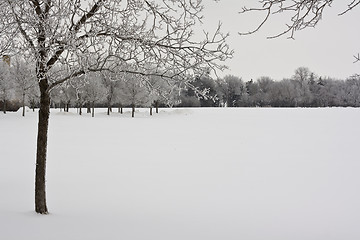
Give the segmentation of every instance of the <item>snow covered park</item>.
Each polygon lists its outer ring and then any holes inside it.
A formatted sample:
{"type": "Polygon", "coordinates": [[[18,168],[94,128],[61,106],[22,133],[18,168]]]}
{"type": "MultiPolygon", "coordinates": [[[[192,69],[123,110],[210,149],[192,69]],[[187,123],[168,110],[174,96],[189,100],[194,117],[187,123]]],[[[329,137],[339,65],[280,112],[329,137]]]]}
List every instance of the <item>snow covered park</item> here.
{"type": "Polygon", "coordinates": [[[119,240],[344,240],[360,240],[360,156],[359,152],[360,130],[360,110],[352,108],[296,109],[207,108],[203,109],[161,109],[159,113],[149,117],[148,109],[139,110],[132,119],[128,108],[123,115],[116,112],[107,117],[105,109],[98,109],[94,119],[89,114],[77,115],[75,110],[69,113],[52,110],[50,121],[47,166],[47,200],[50,214],[45,216],[35,214],[34,209],[34,177],[36,146],[37,112],[27,112],[24,118],[20,112],[0,115],[0,239],[7,240],[119,240]]]}

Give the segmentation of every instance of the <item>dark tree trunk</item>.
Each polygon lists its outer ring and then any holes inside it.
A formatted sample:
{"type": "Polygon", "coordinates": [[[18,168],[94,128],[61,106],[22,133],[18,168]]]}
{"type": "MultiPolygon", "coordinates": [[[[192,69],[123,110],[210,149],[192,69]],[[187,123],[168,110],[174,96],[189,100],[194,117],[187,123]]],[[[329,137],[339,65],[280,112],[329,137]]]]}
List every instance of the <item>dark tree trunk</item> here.
{"type": "Polygon", "coordinates": [[[157,112],[158,114],[158,105],[159,105],[158,101],[155,101],[156,114],[157,112]]]}
{"type": "Polygon", "coordinates": [[[88,101],[87,106],[87,113],[91,113],[90,101],[89,103],[88,101]]]}
{"type": "Polygon", "coordinates": [[[22,114],[23,118],[25,115],[25,93],[23,93],[22,105],[23,109],[22,114]]]}
{"type": "Polygon", "coordinates": [[[152,116],[152,115],[153,110],[151,106],[150,108],[150,116],[152,116]]]}
{"type": "Polygon", "coordinates": [[[48,84],[46,79],[43,79],[39,84],[41,93],[40,100],[39,120],[38,125],[37,149],[36,162],[35,190],[35,212],[42,214],[47,214],[48,212],[46,201],[45,177],[46,169],[47,142],[48,132],[48,127],[50,111],[50,97],[48,91],[48,84]]]}
{"type": "Polygon", "coordinates": [[[82,106],[80,106],[79,109],[79,115],[82,115],[82,106]]]}
{"type": "Polygon", "coordinates": [[[111,108],[112,107],[108,106],[107,111],[107,115],[110,115],[110,112],[112,112],[111,108]]]}
{"type": "Polygon", "coordinates": [[[6,99],[4,99],[3,102],[3,113],[6,114],[6,99]]]}
{"type": "Polygon", "coordinates": [[[67,103],[66,106],[66,112],[69,112],[69,109],[70,103],[67,103]]]}
{"type": "Polygon", "coordinates": [[[123,114],[123,107],[121,103],[118,110],[120,114],[123,114]]]}
{"type": "Polygon", "coordinates": [[[94,117],[94,112],[95,114],[94,108],[95,102],[93,100],[92,105],[92,117],[94,117]]]}
{"type": "Polygon", "coordinates": [[[134,117],[135,111],[135,105],[132,105],[132,117],[134,117]]]}

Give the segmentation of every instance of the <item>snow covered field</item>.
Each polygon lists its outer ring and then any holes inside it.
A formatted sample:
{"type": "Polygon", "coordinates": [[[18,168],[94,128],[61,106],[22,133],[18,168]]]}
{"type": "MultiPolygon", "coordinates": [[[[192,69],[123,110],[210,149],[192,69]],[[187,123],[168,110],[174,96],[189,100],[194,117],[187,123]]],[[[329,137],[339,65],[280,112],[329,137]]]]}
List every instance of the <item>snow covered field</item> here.
{"type": "Polygon", "coordinates": [[[100,240],[296,240],[360,240],[360,156],[359,152],[360,130],[360,109],[347,108],[319,109],[238,109],[166,109],[151,117],[142,109],[132,120],[128,109],[123,116],[115,112],[110,117],[105,115],[105,110],[98,109],[95,118],[52,110],[49,134],[47,184],[47,198],[50,215],[42,216],[34,213],[34,179],[37,113],[28,112],[24,119],[20,113],[0,114],[0,239],[7,240],[100,240]]]}

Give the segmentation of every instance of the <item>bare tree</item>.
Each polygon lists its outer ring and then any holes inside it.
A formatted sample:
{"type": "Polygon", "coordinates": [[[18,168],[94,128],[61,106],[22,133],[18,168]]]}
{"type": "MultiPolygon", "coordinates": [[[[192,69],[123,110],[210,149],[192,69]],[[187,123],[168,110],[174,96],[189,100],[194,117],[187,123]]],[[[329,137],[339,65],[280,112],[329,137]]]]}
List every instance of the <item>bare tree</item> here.
{"type": "Polygon", "coordinates": [[[10,97],[12,87],[12,83],[13,83],[10,78],[11,78],[10,71],[10,64],[6,63],[6,62],[1,60],[0,63],[0,100],[2,103],[2,110],[4,114],[6,114],[7,108],[7,102],[10,97]]]}
{"type": "MultiPolygon", "coordinates": [[[[182,88],[172,79],[168,79],[165,81],[158,76],[151,76],[149,77],[144,79],[145,83],[148,88],[150,93],[151,93],[151,99],[152,105],[151,103],[150,107],[155,107],[155,112],[159,114],[159,105],[161,104],[166,106],[171,107],[180,102],[180,91],[184,88],[182,88]]],[[[149,110],[152,111],[152,109],[149,110]]]]}
{"type": "Polygon", "coordinates": [[[296,90],[296,102],[298,106],[300,106],[304,107],[309,106],[313,99],[312,98],[312,94],[310,88],[310,80],[315,77],[314,76],[314,72],[313,74],[308,68],[304,67],[300,67],[295,70],[295,74],[292,78],[293,83],[295,84],[296,90]]]}
{"type": "Polygon", "coordinates": [[[31,71],[31,64],[27,63],[26,63],[24,59],[16,58],[11,62],[13,62],[13,66],[11,70],[11,74],[15,81],[15,84],[18,92],[21,96],[22,102],[22,116],[25,116],[25,105],[28,95],[30,95],[31,91],[35,91],[37,90],[33,87],[37,84],[34,72],[31,71]]]}
{"type": "Polygon", "coordinates": [[[36,64],[36,74],[40,91],[40,104],[37,146],[35,188],[35,212],[43,214],[47,214],[45,182],[48,123],[50,111],[50,90],[56,86],[74,77],[88,73],[105,70],[112,70],[116,66],[119,71],[146,75],[151,73],[159,76],[181,80],[184,75],[194,75],[202,71],[206,68],[216,71],[224,68],[221,62],[232,56],[232,52],[225,42],[227,35],[222,35],[219,28],[211,35],[206,33],[202,41],[193,41],[193,26],[202,20],[201,12],[203,8],[200,0],[181,0],[177,1],[169,0],[149,1],[127,0],[65,0],[61,1],[47,0],[5,0],[0,2],[0,29],[1,33],[0,42],[0,49],[10,56],[19,53],[28,55],[36,64]],[[51,75],[56,69],[67,69],[67,75],[51,75]],[[11,40],[9,48],[6,40],[11,40]],[[128,65],[134,65],[129,70],[128,65]],[[58,78],[54,76],[63,76],[58,78]]]}
{"type": "Polygon", "coordinates": [[[136,116],[135,115],[135,108],[141,106],[149,105],[151,102],[151,98],[149,98],[150,93],[151,93],[147,87],[145,85],[144,77],[137,75],[132,74],[128,74],[126,81],[124,81],[121,90],[121,95],[120,97],[123,103],[127,105],[131,106],[132,112],[132,117],[136,116]]]}
{"type": "Polygon", "coordinates": [[[117,94],[116,96],[117,91],[116,91],[119,84],[118,81],[122,80],[120,79],[118,79],[117,75],[111,72],[105,71],[104,70],[101,74],[101,80],[103,85],[106,89],[106,99],[107,111],[107,115],[111,115],[110,114],[112,111],[112,105],[116,102],[117,98],[116,100],[117,94]]]}
{"type": "Polygon", "coordinates": [[[32,85],[32,87],[29,91],[28,95],[30,107],[33,109],[33,113],[35,111],[35,107],[37,107],[38,106],[40,97],[39,88],[38,84],[34,84],[36,85],[32,85]]]}
{"type": "Polygon", "coordinates": [[[84,97],[90,104],[92,111],[92,117],[96,116],[95,115],[95,103],[96,103],[105,99],[106,98],[107,90],[100,79],[101,79],[102,76],[98,73],[92,73],[87,76],[87,79],[86,84],[84,87],[84,97]]]}

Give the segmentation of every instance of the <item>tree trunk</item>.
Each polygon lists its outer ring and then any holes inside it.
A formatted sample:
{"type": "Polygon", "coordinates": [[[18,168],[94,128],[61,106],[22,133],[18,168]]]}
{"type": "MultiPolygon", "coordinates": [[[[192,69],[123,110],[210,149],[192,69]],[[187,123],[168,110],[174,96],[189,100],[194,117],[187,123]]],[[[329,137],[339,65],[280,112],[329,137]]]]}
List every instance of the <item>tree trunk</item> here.
{"type": "Polygon", "coordinates": [[[107,115],[110,115],[110,112],[112,112],[111,109],[110,105],[109,107],[108,105],[107,111],[107,115]]]}
{"type": "Polygon", "coordinates": [[[92,117],[94,117],[94,106],[95,104],[93,100],[92,105],[92,117]]]}
{"type": "Polygon", "coordinates": [[[150,107],[150,116],[152,116],[152,107],[150,107]]]}
{"type": "Polygon", "coordinates": [[[135,107],[136,106],[132,105],[132,117],[134,117],[135,111],[135,107]]]}
{"type": "Polygon", "coordinates": [[[91,113],[91,111],[90,102],[87,102],[87,113],[91,113]]]}
{"type": "Polygon", "coordinates": [[[82,115],[82,106],[80,106],[79,109],[79,115],[82,115]]]}
{"type": "Polygon", "coordinates": [[[42,214],[48,214],[48,211],[46,203],[45,175],[46,171],[46,161],[47,149],[48,127],[50,111],[50,97],[48,91],[47,93],[48,85],[47,80],[43,80],[39,83],[41,92],[40,101],[39,119],[38,126],[37,146],[36,165],[35,188],[35,212],[42,214]]]}
{"type": "Polygon", "coordinates": [[[120,104],[119,109],[119,113],[122,114],[123,114],[123,108],[122,104],[120,104]]]}
{"type": "Polygon", "coordinates": [[[159,106],[158,101],[156,101],[155,104],[156,109],[156,113],[158,113],[158,104],[159,106]]]}
{"type": "Polygon", "coordinates": [[[3,113],[6,114],[6,99],[4,99],[3,102],[3,113]]]}
{"type": "Polygon", "coordinates": [[[25,93],[23,93],[22,105],[23,109],[22,114],[23,118],[25,115],[25,93]]]}

